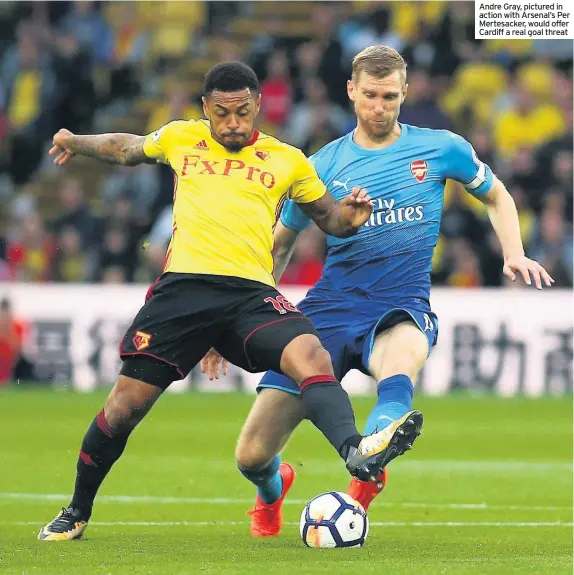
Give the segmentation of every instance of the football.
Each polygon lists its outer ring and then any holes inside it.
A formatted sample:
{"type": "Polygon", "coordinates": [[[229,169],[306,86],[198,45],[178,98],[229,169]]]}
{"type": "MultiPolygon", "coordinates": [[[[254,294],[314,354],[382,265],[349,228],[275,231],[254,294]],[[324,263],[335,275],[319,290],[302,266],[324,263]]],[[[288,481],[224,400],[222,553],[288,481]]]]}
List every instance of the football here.
{"type": "Polygon", "coordinates": [[[366,540],[369,529],[369,522],[366,512],[360,504],[346,493],[332,491],[320,494],[307,503],[302,513],[300,521],[300,533],[303,541],[308,547],[319,548],[351,548],[362,547],[366,540]]]}

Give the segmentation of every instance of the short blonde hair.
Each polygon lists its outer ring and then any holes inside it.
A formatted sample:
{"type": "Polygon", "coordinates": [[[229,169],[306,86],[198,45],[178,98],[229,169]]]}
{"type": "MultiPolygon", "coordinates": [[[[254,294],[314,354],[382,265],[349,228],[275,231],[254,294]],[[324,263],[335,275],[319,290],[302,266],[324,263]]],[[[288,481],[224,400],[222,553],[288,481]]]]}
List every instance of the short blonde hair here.
{"type": "Polygon", "coordinates": [[[403,81],[406,81],[406,72],[407,66],[402,56],[397,51],[390,47],[382,45],[374,45],[364,49],[355,56],[352,62],[352,80],[356,82],[361,71],[377,78],[383,78],[388,76],[397,70],[402,73],[403,81]]]}

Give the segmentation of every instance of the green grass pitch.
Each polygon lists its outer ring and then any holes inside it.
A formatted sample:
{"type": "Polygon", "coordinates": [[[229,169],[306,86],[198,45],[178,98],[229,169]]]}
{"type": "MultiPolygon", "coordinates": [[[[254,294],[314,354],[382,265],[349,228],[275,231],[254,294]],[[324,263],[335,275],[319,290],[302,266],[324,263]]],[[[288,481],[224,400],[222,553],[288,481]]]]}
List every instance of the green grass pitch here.
{"type": "MultiPolygon", "coordinates": [[[[158,574],[174,575],[245,574],[261,575],[314,574],[471,575],[572,574],[572,398],[539,400],[457,396],[442,398],[416,397],[415,406],[425,414],[425,430],[412,451],[390,464],[388,487],[369,512],[371,528],[366,547],[356,550],[316,550],[306,548],[299,539],[298,520],[305,501],[325,490],[345,490],[349,480],[343,465],[321,434],[306,422],[284,451],[284,459],[294,463],[299,474],[285,506],[285,525],[280,537],[267,540],[251,540],[247,512],[254,498],[253,488],[237,473],[233,457],[236,438],[253,398],[237,394],[167,394],[133,435],[122,459],[116,464],[98,496],[91,523],[81,541],[54,543],[36,541],[37,530],[69,502],[79,444],[88,424],[101,407],[106,395],[19,389],[0,390],[0,574],[77,575],[158,574]]],[[[358,419],[362,426],[373,399],[354,398],[358,419]]]]}

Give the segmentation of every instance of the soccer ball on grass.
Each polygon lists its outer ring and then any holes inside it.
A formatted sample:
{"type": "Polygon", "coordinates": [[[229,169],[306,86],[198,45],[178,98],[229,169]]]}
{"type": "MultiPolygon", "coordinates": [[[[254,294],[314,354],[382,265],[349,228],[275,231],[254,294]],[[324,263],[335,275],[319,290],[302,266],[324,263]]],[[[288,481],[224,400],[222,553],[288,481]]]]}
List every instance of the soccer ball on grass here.
{"type": "Polygon", "coordinates": [[[366,512],[361,505],[346,493],[332,491],[320,494],[311,500],[303,510],[300,521],[300,533],[303,541],[308,547],[321,548],[345,548],[362,547],[367,537],[369,529],[369,523],[366,512]]]}

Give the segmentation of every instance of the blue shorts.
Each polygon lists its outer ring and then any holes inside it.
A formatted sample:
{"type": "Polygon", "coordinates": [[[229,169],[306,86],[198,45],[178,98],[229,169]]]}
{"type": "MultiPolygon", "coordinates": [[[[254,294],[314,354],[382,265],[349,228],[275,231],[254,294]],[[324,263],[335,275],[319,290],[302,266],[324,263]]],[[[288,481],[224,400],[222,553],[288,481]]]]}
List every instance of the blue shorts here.
{"type": "MultiPolygon", "coordinates": [[[[331,355],[335,375],[340,381],[351,369],[357,369],[369,376],[369,362],[376,335],[389,328],[405,320],[412,320],[428,339],[429,353],[438,340],[438,317],[433,313],[427,300],[416,298],[400,298],[393,305],[374,301],[364,298],[358,300],[336,297],[330,298],[306,297],[297,307],[314,323],[323,345],[331,355]]],[[[266,388],[278,389],[295,394],[300,393],[297,384],[289,378],[273,371],[267,371],[260,382],[256,391],[266,388]]]]}

